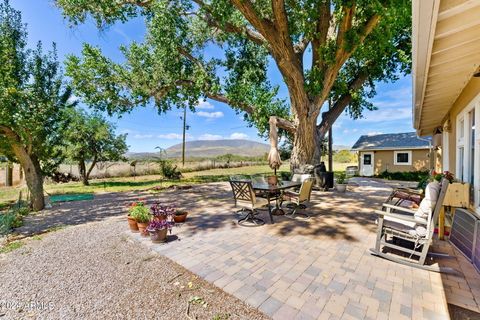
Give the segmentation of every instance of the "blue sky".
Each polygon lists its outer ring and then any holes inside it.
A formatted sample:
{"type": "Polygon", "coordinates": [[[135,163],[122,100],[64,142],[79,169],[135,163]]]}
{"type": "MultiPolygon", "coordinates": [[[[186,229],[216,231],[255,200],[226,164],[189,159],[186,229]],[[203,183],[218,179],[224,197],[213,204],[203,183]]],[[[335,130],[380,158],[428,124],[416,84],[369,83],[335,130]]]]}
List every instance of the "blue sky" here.
{"type": "MultiPolygon", "coordinates": [[[[145,31],[142,21],[138,20],[112,26],[107,30],[99,32],[93,22],[71,28],[66,20],[64,20],[59,9],[49,0],[12,0],[11,5],[22,12],[23,21],[28,24],[29,44],[33,47],[40,39],[46,48],[50,48],[52,42],[56,42],[60,60],[69,54],[80,54],[83,41],[100,46],[105,54],[115,60],[121,60],[118,46],[134,41],[142,41],[145,31]]],[[[377,96],[372,100],[379,110],[371,112],[366,110],[364,119],[352,120],[346,115],[342,115],[333,126],[334,144],[351,146],[363,134],[406,132],[413,131],[411,116],[411,77],[407,76],[392,84],[379,83],[377,87],[377,96]]],[[[181,142],[182,121],[180,117],[183,111],[175,109],[166,114],[158,115],[153,107],[137,108],[134,112],[124,115],[121,119],[111,118],[112,122],[116,123],[118,133],[128,133],[127,142],[132,152],[153,151],[156,146],[166,147],[181,142]]],[[[187,113],[187,123],[192,127],[188,132],[188,140],[232,138],[241,138],[265,142],[262,138],[258,137],[256,129],[248,127],[241,117],[226,105],[212,101],[202,101],[199,105],[196,113],[187,113]]],[[[275,66],[271,66],[269,73],[272,83],[281,85],[280,94],[286,91],[281,81],[281,77],[275,66]]],[[[216,52],[210,52],[213,56],[216,52]]]]}

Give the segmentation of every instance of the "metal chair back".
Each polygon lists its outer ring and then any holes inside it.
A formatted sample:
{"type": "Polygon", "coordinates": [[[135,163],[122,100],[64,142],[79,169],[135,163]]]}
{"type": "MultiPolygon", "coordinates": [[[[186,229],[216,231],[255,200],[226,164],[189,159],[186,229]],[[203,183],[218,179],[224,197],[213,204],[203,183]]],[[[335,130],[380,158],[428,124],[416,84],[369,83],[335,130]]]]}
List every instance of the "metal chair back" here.
{"type": "Polygon", "coordinates": [[[250,202],[253,206],[256,202],[256,199],[254,191],[252,186],[252,182],[251,181],[241,180],[243,181],[237,180],[230,180],[230,184],[232,188],[233,195],[235,200],[235,204],[238,201],[245,201],[250,202]]]}

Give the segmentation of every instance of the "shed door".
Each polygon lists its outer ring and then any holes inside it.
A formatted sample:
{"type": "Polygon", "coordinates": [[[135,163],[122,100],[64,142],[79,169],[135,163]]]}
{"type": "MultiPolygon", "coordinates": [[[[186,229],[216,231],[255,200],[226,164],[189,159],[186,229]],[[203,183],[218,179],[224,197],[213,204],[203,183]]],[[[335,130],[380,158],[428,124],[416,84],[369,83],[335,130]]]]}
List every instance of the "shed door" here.
{"type": "Polygon", "coordinates": [[[374,162],[374,153],[372,152],[363,152],[362,154],[361,152],[360,165],[360,172],[362,176],[372,176],[374,173],[374,168],[373,170],[374,162]]]}

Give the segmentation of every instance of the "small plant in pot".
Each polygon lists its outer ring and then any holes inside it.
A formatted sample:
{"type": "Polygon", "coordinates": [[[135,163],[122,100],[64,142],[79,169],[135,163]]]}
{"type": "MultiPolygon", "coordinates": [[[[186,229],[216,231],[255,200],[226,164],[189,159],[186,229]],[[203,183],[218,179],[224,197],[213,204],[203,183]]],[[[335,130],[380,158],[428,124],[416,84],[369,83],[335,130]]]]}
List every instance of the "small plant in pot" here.
{"type": "Polygon", "coordinates": [[[144,206],[144,202],[139,200],[132,203],[128,206],[128,210],[127,219],[129,226],[130,230],[133,232],[137,232],[139,231],[138,224],[134,216],[135,216],[135,212],[138,210],[137,207],[142,206],[144,206]]]}
{"type": "Polygon", "coordinates": [[[341,172],[336,175],[336,190],[340,192],[345,192],[347,187],[347,183],[346,174],[343,172],[341,172]]]}
{"type": "Polygon", "coordinates": [[[145,231],[147,226],[151,219],[151,216],[149,208],[145,206],[143,202],[137,202],[137,203],[130,211],[130,217],[134,218],[136,221],[138,226],[138,230],[140,231],[142,235],[146,236],[146,232],[145,231]]]}
{"type": "Polygon", "coordinates": [[[174,224],[174,222],[165,220],[152,220],[148,225],[147,230],[153,243],[157,243],[166,242],[167,238],[167,234],[172,228],[174,224]]]}
{"type": "Polygon", "coordinates": [[[159,221],[166,220],[171,222],[176,211],[174,207],[161,205],[160,203],[156,203],[150,207],[154,220],[159,221]]]}
{"type": "Polygon", "coordinates": [[[173,216],[175,223],[184,223],[186,220],[188,213],[187,211],[183,210],[176,210],[175,215],[173,216]]]}

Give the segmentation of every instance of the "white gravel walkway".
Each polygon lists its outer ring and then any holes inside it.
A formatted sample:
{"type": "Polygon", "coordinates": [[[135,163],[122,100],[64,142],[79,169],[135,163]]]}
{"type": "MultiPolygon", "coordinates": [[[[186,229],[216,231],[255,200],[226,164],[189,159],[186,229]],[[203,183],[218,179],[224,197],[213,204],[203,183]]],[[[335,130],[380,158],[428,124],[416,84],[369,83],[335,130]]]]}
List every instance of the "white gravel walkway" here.
{"type": "Polygon", "coordinates": [[[123,217],[109,217],[103,221],[78,225],[42,235],[40,240],[30,239],[25,241],[25,246],[7,254],[0,254],[0,319],[190,319],[267,319],[264,315],[196,276],[167,258],[153,253],[137,243],[133,243],[125,234],[126,222],[123,217]],[[198,297],[198,303],[192,303],[187,316],[188,301],[193,297],[198,297]]]}

